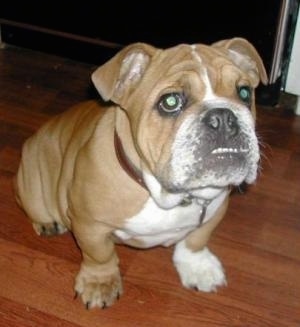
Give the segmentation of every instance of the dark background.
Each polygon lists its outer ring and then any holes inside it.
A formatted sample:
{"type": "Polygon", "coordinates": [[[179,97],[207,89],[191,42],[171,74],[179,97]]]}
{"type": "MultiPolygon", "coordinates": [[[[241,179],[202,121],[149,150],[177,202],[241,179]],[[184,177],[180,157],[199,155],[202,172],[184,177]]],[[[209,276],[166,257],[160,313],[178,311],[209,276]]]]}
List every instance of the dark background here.
{"type": "MultiPolygon", "coordinates": [[[[123,46],[133,42],[147,42],[159,47],[167,47],[182,43],[211,43],[219,40],[237,36],[246,38],[253,43],[262,57],[269,74],[272,62],[279,15],[282,1],[278,0],[226,1],[217,0],[199,1],[184,1],[177,3],[144,1],[132,2],[98,1],[96,5],[94,1],[72,2],[66,2],[54,0],[50,2],[46,1],[18,1],[12,0],[7,3],[1,5],[0,18],[11,21],[87,37],[91,39],[108,41],[123,46]]],[[[88,42],[71,40],[67,38],[34,31],[25,27],[18,27],[1,22],[2,41],[12,44],[65,56],[74,59],[100,65],[118,51],[119,47],[95,45],[88,42]]],[[[262,89],[262,102],[271,96],[262,89]]],[[[270,86],[278,90],[280,82],[270,86]]],[[[277,95],[272,94],[273,102],[277,95]]]]}

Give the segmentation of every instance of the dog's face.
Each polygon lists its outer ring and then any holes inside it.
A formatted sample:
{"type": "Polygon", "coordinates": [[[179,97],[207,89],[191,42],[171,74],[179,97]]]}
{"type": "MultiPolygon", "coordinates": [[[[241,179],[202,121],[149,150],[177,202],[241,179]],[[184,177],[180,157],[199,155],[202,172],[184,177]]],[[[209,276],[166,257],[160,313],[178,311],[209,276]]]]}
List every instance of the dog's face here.
{"type": "Polygon", "coordinates": [[[237,185],[245,181],[249,183],[255,181],[259,155],[258,142],[255,133],[255,107],[254,90],[261,80],[266,83],[267,77],[261,60],[253,46],[243,39],[234,39],[219,42],[211,46],[201,45],[181,45],[165,50],[159,50],[144,44],[138,44],[127,47],[109,62],[97,70],[93,75],[93,81],[105,100],[111,99],[127,112],[131,126],[133,139],[144,167],[153,174],[166,191],[173,193],[192,193],[204,187],[223,187],[229,185],[237,185]]]}

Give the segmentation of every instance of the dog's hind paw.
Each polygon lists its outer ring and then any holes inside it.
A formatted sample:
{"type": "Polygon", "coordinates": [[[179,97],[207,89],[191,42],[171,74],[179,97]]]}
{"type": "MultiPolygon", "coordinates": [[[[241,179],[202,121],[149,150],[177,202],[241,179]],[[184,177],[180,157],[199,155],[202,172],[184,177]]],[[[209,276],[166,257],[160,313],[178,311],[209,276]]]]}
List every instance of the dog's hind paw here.
{"type": "Polygon", "coordinates": [[[41,236],[52,236],[62,234],[66,232],[67,232],[67,228],[63,225],[56,222],[53,222],[49,223],[33,223],[33,227],[36,233],[41,236]]]}

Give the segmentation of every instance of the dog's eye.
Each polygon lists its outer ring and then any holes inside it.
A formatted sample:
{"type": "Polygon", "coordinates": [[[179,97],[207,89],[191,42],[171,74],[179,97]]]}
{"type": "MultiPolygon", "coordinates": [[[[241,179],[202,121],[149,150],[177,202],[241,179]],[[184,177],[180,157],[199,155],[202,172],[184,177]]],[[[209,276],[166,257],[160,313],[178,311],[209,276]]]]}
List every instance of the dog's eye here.
{"type": "Polygon", "coordinates": [[[240,99],[244,102],[248,104],[250,104],[251,100],[252,92],[251,88],[248,86],[240,86],[238,87],[237,88],[237,92],[240,99]]]}
{"type": "Polygon", "coordinates": [[[158,108],[161,114],[176,114],[180,112],[183,108],[185,104],[185,98],[183,94],[179,93],[169,93],[162,96],[161,97],[158,103],[158,108]]]}

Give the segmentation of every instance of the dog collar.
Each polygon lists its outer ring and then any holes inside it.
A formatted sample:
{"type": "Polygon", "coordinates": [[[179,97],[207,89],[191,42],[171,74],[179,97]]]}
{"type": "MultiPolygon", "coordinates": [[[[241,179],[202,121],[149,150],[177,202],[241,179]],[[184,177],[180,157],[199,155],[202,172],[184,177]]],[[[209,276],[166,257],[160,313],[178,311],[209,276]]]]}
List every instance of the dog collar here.
{"type": "Polygon", "coordinates": [[[141,186],[146,189],[147,189],[142,176],[142,172],[133,164],[126,154],[121,140],[116,130],[114,132],[114,144],[116,155],[120,165],[127,174],[136,182],[141,186]]]}
{"type": "Polygon", "coordinates": [[[202,210],[199,218],[199,225],[202,225],[203,222],[206,214],[207,208],[207,207],[210,203],[212,201],[208,200],[205,200],[202,206],[202,210]]]}
{"type": "MultiPolygon", "coordinates": [[[[196,202],[202,207],[201,212],[199,218],[199,225],[202,225],[203,222],[206,214],[207,208],[207,207],[211,202],[213,200],[203,200],[197,199],[196,202]]],[[[183,206],[189,206],[194,201],[192,200],[196,200],[191,197],[192,196],[187,196],[187,197],[183,199],[180,205],[183,206]]]]}

